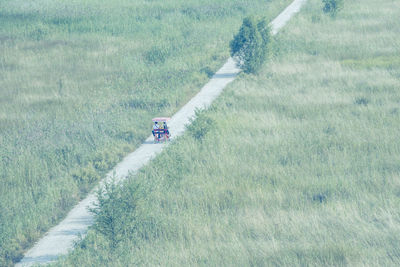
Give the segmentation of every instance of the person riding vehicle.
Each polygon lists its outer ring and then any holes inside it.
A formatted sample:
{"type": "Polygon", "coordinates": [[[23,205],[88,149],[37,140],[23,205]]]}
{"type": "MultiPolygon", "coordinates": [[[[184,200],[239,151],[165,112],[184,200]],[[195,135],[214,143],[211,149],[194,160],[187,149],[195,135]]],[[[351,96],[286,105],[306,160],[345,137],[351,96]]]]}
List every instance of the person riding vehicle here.
{"type": "Polygon", "coordinates": [[[168,136],[168,138],[170,134],[168,128],[166,121],[164,121],[163,124],[163,128],[165,131],[165,132],[168,136]]]}
{"type": "MultiPolygon", "coordinates": [[[[160,128],[159,127],[157,120],[156,122],[155,120],[153,127],[152,133],[155,138],[155,131],[160,128]]],[[[158,138],[160,138],[160,134],[158,132],[158,138]]]]}
{"type": "Polygon", "coordinates": [[[170,137],[170,133],[167,125],[167,121],[171,119],[170,118],[164,117],[156,117],[158,118],[153,118],[152,120],[154,123],[152,133],[154,138],[154,142],[167,141],[168,141],[170,137]]]}

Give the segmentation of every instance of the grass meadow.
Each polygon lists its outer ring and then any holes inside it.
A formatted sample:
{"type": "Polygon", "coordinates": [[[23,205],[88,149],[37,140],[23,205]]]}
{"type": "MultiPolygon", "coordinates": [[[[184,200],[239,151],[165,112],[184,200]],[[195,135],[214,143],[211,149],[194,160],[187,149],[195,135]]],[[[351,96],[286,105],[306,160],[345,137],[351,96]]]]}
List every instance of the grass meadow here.
{"type": "Polygon", "coordinates": [[[151,127],[150,117],[157,115],[171,115],[192,97],[229,56],[228,43],[242,22],[242,18],[250,14],[261,14],[273,17],[291,1],[237,0],[223,0],[179,1],[175,0],[99,1],[1,0],[0,5],[0,230],[0,266],[7,266],[18,260],[24,251],[48,229],[63,217],[70,208],[97,183],[99,179],[125,155],[136,147],[149,135],[151,127]]]}
{"type": "MultiPolygon", "coordinates": [[[[400,2],[391,0],[362,0],[346,1],[344,10],[334,18],[323,14],[321,0],[310,0],[302,10],[276,37],[274,56],[257,76],[242,76],[231,84],[209,110],[199,115],[200,121],[134,177],[127,181],[121,189],[115,188],[109,191],[109,201],[100,215],[113,219],[114,235],[106,231],[92,230],[70,255],[52,266],[334,266],[400,266],[400,260],[400,50],[400,2]],[[199,136],[196,127],[202,127],[199,136]]],[[[105,229],[99,220],[95,229],[105,229]]]]}

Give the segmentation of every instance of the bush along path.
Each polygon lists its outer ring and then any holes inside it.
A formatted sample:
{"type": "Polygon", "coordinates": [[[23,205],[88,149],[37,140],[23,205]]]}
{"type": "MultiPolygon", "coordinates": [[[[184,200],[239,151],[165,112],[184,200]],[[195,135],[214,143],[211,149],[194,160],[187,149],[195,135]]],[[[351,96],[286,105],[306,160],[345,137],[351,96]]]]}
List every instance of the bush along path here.
{"type": "MultiPolygon", "coordinates": [[[[111,181],[117,183],[125,179],[131,173],[135,173],[155,156],[162,151],[166,144],[153,144],[153,137],[149,136],[146,140],[138,149],[123,159],[106,177],[89,195],[72,209],[63,221],[46,233],[44,237],[37,242],[34,247],[27,251],[23,259],[15,266],[30,266],[35,264],[48,263],[56,260],[59,256],[66,255],[73,247],[75,242],[84,237],[88,229],[94,222],[94,215],[89,211],[95,208],[97,199],[96,192],[106,184],[111,181]]],[[[172,135],[172,140],[182,135],[186,127],[195,116],[196,110],[207,108],[220,94],[227,84],[233,81],[241,70],[237,66],[233,59],[230,57],[224,65],[201,90],[201,91],[184,106],[173,116],[169,124],[169,128],[172,135]]],[[[294,14],[298,12],[306,0],[295,0],[276,18],[270,24],[272,35],[275,35],[289,20],[294,14]]]]}

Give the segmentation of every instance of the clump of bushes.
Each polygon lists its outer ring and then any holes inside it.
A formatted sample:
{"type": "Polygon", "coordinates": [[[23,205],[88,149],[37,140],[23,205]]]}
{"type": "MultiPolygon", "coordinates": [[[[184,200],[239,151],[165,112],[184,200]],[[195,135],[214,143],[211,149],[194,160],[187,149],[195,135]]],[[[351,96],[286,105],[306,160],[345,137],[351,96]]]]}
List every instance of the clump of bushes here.
{"type": "Polygon", "coordinates": [[[242,25],[238,33],[230,43],[231,56],[237,59],[239,65],[245,73],[257,73],[267,59],[270,53],[271,36],[271,30],[265,18],[259,19],[252,17],[246,17],[243,21],[242,25]]]}
{"type": "Polygon", "coordinates": [[[344,3],[344,1],[342,0],[322,0],[323,4],[324,4],[323,9],[324,13],[328,13],[332,16],[336,16],[338,12],[342,9],[343,9],[344,3]]]}

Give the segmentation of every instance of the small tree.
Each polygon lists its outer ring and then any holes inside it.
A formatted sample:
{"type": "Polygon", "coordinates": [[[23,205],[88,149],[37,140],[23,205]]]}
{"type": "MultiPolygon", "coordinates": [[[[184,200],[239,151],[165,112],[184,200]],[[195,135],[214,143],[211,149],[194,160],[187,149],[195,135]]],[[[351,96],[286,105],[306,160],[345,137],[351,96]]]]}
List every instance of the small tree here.
{"type": "Polygon", "coordinates": [[[188,131],[193,138],[197,140],[202,141],[202,140],[211,129],[215,127],[215,123],[214,120],[204,114],[204,110],[202,110],[196,109],[195,113],[195,117],[191,120],[191,124],[187,126],[188,131]]]}
{"type": "Polygon", "coordinates": [[[344,4],[343,0],[322,0],[322,1],[324,5],[323,10],[326,14],[327,13],[331,14],[331,16],[336,16],[338,12],[342,9],[343,9],[344,4]]]}
{"type": "Polygon", "coordinates": [[[94,229],[107,238],[110,243],[112,249],[115,249],[121,240],[123,240],[125,236],[129,234],[131,230],[130,227],[135,224],[136,215],[135,217],[136,210],[140,196],[139,191],[139,185],[127,186],[122,187],[113,181],[112,182],[106,183],[102,189],[97,194],[98,202],[94,208],[90,210],[95,216],[95,220],[94,229]]]}
{"type": "Polygon", "coordinates": [[[234,36],[234,39],[230,42],[231,56],[237,58],[239,65],[243,69],[245,73],[256,73],[261,67],[268,57],[269,53],[269,46],[271,39],[270,29],[265,19],[262,19],[257,22],[254,17],[246,17],[243,22],[238,34],[234,36]]]}

